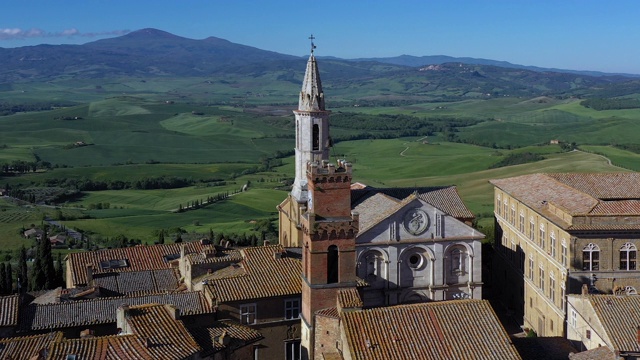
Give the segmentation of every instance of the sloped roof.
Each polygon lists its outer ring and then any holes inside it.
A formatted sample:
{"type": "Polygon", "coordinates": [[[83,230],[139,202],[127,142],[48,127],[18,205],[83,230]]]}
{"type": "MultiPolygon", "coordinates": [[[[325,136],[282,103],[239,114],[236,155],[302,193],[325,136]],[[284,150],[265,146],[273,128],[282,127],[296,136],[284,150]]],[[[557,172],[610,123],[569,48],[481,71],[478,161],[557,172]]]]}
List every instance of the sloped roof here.
{"type": "Polygon", "coordinates": [[[177,307],[182,315],[189,315],[210,313],[211,309],[204,296],[200,291],[192,292],[131,296],[100,298],[86,300],[39,305],[40,304],[31,304],[25,307],[20,315],[19,330],[24,331],[48,329],[60,329],[70,327],[115,323],[117,319],[116,314],[116,309],[124,304],[135,306],[152,303],[165,304],[172,304],[177,307]]]}
{"type": "Polygon", "coordinates": [[[29,359],[38,355],[40,350],[47,348],[53,343],[59,341],[63,338],[63,334],[60,332],[53,332],[44,334],[32,336],[5,338],[0,338],[0,359],[29,359]]]}
{"type": "Polygon", "coordinates": [[[426,187],[404,188],[376,188],[368,186],[364,188],[351,190],[351,206],[353,210],[368,199],[378,194],[383,194],[400,201],[415,193],[418,198],[435,207],[449,215],[463,221],[474,219],[474,215],[466,206],[460,197],[455,186],[426,187]]]}
{"type": "Polygon", "coordinates": [[[243,259],[240,263],[245,273],[232,271],[234,277],[210,279],[204,290],[209,291],[218,302],[225,302],[301,294],[301,284],[300,275],[302,270],[300,259],[287,251],[280,245],[269,245],[271,246],[252,247],[241,250],[243,259]],[[282,254],[281,258],[274,254],[282,254]]]}
{"type": "Polygon", "coordinates": [[[211,245],[203,245],[200,241],[177,244],[169,244],[141,245],[132,247],[73,253],[68,254],[67,261],[67,271],[72,271],[73,286],[87,285],[87,265],[92,265],[94,274],[109,272],[119,272],[153,270],[167,269],[172,267],[171,261],[167,262],[165,257],[179,255],[181,251],[181,247],[185,246],[185,254],[200,252],[206,247],[211,247],[211,245]],[[126,260],[127,266],[113,270],[102,270],[99,263],[112,260],[126,260]]]}
{"type": "Polygon", "coordinates": [[[640,309],[640,296],[595,295],[585,295],[589,297],[589,301],[598,317],[615,350],[622,351],[639,351],[640,347],[637,336],[637,328],[640,324],[640,314],[637,309],[640,309]]]}
{"type": "Polygon", "coordinates": [[[175,290],[178,286],[180,276],[177,269],[163,269],[159,270],[155,270],[128,272],[113,272],[94,275],[94,281],[95,285],[100,287],[108,292],[122,295],[133,293],[157,293],[175,290]]]}
{"type": "Polygon", "coordinates": [[[233,350],[256,341],[262,339],[261,333],[247,326],[234,323],[230,321],[216,321],[205,327],[188,327],[188,330],[202,349],[201,356],[204,357],[209,356],[223,349],[229,349],[233,350]],[[230,343],[226,346],[215,339],[224,333],[230,337],[230,343]]]}
{"type": "Polygon", "coordinates": [[[613,351],[606,346],[601,346],[591,350],[583,351],[578,353],[574,353],[569,355],[569,360],[615,360],[620,359],[613,351]]]}
{"type": "Polygon", "coordinates": [[[165,305],[155,304],[148,304],[129,308],[127,312],[128,317],[127,321],[131,327],[133,333],[146,340],[149,345],[148,350],[154,359],[184,359],[200,351],[201,349],[184,325],[182,321],[172,318],[165,305]]]}
{"type": "Polygon", "coordinates": [[[18,318],[20,299],[19,295],[13,295],[7,296],[0,297],[0,327],[9,326],[16,326],[18,323],[18,318]]]}
{"type": "Polygon", "coordinates": [[[572,188],[582,192],[600,200],[627,199],[640,199],[640,173],[632,172],[622,172],[618,173],[553,173],[546,175],[572,188]]]}
{"type": "Polygon", "coordinates": [[[341,317],[349,349],[353,359],[386,360],[415,359],[521,359],[487,300],[456,300],[376,308],[360,311],[344,312],[341,317]]]}
{"type": "Polygon", "coordinates": [[[640,216],[640,173],[551,173],[545,174],[539,173],[489,181],[494,185],[538,212],[546,215],[560,226],[566,229],[577,230],[597,230],[601,229],[624,230],[631,228],[637,228],[638,224],[633,225],[628,221],[611,224],[581,224],[570,225],[546,210],[549,203],[573,216],[640,216]]]}
{"type": "Polygon", "coordinates": [[[48,360],[66,359],[68,355],[76,355],[76,359],[94,359],[117,360],[148,360],[155,359],[146,347],[145,340],[135,335],[115,335],[113,336],[104,336],[92,338],[76,339],[66,339],[53,344],[50,349],[48,360]]]}

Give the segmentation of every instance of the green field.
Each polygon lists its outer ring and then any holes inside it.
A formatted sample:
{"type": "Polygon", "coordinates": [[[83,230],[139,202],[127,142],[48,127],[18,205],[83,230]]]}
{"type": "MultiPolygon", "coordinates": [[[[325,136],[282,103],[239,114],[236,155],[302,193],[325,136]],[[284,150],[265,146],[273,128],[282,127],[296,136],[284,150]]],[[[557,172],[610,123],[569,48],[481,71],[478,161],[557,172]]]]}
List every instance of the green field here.
{"type": "MultiPolygon", "coordinates": [[[[0,117],[0,164],[17,160],[50,162],[54,168],[1,178],[2,185],[17,188],[52,186],[66,179],[132,183],[145,178],[173,177],[187,179],[192,185],[175,189],[87,191],[59,205],[65,215],[64,225],[107,238],[120,234],[147,242],[156,240],[156,230],[181,227],[189,232],[206,233],[210,231],[243,233],[252,232],[254,220],[276,219],[276,207],[287,195],[281,181],[293,178],[293,157],[284,157],[267,171],[255,172],[277,154],[290,153],[294,146],[292,105],[273,105],[274,99],[298,99],[289,83],[268,89],[268,79],[249,79],[245,77],[211,82],[194,79],[125,80],[97,84],[89,80],[34,84],[15,84],[11,90],[2,92],[18,99],[41,94],[51,100],[77,95],[78,106],[0,117]],[[222,193],[234,193],[248,182],[252,183],[248,191],[235,194],[228,199],[199,209],[176,213],[177,209],[222,193]],[[245,107],[236,104],[220,105],[221,99],[251,103],[245,107]],[[96,209],[96,204],[108,204],[108,209],[96,209]],[[79,141],[87,146],[72,146],[79,141]]],[[[463,199],[484,225],[488,225],[492,208],[490,179],[540,172],[599,172],[639,170],[639,154],[607,146],[611,144],[635,144],[640,110],[597,111],[582,107],[576,99],[502,97],[486,100],[464,100],[453,102],[429,102],[400,106],[335,108],[333,112],[359,112],[375,119],[378,114],[405,114],[444,127],[457,119],[476,119],[476,125],[458,127],[429,135],[386,139],[366,139],[361,129],[332,126],[334,136],[346,137],[357,134],[365,139],[337,142],[332,150],[331,159],[346,158],[354,164],[354,180],[378,187],[456,185],[463,199]],[[497,168],[490,168],[510,155],[527,152],[541,154],[545,159],[537,162],[497,168]],[[560,145],[548,145],[552,139],[575,143],[586,152],[565,152],[560,145]]],[[[16,251],[25,241],[18,236],[21,228],[40,223],[45,213],[55,217],[55,208],[21,207],[6,202],[0,208],[0,243],[7,252],[16,251]]],[[[352,84],[336,92],[336,100],[346,97],[352,84]]],[[[376,128],[370,134],[385,135],[385,130],[376,128]]],[[[376,94],[357,94],[363,98],[376,94]]]]}

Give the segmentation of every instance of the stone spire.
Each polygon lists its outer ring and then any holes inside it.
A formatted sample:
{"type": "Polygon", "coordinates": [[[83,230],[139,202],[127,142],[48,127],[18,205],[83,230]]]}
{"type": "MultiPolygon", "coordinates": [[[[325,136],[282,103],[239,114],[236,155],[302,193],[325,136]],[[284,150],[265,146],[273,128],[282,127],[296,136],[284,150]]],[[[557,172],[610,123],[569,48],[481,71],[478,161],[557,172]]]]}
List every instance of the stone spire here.
{"type": "Polygon", "coordinates": [[[298,111],[325,111],[324,95],[322,89],[321,81],[315,57],[312,53],[308,59],[305,75],[303,82],[302,89],[300,93],[298,111]]]}

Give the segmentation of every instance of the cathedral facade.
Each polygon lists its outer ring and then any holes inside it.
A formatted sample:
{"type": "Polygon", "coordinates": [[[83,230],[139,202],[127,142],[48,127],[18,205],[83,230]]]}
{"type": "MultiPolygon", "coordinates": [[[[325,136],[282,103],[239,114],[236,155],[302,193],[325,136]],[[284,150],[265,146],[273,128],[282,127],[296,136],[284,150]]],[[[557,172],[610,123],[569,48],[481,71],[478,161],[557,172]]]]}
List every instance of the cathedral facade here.
{"type": "Polygon", "coordinates": [[[470,225],[474,216],[463,203],[454,186],[410,188],[375,188],[352,182],[353,167],[347,160],[328,161],[331,143],[329,120],[330,112],[325,109],[325,101],[316,60],[312,52],[309,58],[297,109],[294,113],[296,126],[295,167],[295,178],[291,194],[278,206],[280,242],[283,246],[302,248],[302,323],[301,340],[303,356],[313,360],[316,334],[316,314],[336,307],[337,298],[346,298],[357,292],[364,308],[419,302],[460,299],[480,299],[482,295],[481,241],[485,236],[470,225]]]}

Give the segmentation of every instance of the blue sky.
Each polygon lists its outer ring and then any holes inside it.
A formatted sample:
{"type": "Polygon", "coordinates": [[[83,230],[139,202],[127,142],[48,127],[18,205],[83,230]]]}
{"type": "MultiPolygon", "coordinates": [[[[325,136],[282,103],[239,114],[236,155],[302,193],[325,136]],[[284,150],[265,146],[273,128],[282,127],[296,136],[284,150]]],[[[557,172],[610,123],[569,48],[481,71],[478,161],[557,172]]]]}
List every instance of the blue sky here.
{"type": "Polygon", "coordinates": [[[230,0],[77,0],[10,0],[0,6],[0,47],[15,47],[40,44],[79,44],[148,27],[160,29],[184,37],[198,39],[214,36],[245,45],[292,55],[308,54],[308,37],[312,32],[316,38],[317,55],[347,58],[395,56],[405,54],[418,56],[435,55],[463,56],[507,61],[511,63],[568,69],[631,73],[640,74],[640,1],[630,0],[600,1],[590,0],[557,0],[553,1],[501,0],[444,0],[440,1],[418,0],[322,0],[310,1],[270,0],[266,1],[230,0]]]}

